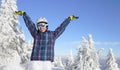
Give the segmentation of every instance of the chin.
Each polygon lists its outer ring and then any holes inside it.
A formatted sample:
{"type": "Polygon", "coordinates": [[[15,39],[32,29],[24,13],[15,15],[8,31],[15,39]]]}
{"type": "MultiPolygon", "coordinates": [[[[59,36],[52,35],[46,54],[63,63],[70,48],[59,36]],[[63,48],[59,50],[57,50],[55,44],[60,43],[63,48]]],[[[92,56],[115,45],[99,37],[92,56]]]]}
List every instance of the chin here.
{"type": "Polygon", "coordinates": [[[48,30],[46,29],[39,29],[40,32],[46,32],[48,30]]]}
{"type": "Polygon", "coordinates": [[[46,32],[46,30],[42,31],[44,30],[38,30],[41,32],[46,32]]]}
{"type": "Polygon", "coordinates": [[[40,31],[43,32],[47,32],[45,31],[40,31]]]}

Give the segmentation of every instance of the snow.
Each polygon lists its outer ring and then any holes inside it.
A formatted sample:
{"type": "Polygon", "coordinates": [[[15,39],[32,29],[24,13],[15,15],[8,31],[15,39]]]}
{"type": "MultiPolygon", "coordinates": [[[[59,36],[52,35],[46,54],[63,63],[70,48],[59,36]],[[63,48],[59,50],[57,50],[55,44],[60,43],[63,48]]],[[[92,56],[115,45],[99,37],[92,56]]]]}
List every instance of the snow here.
{"type": "Polygon", "coordinates": [[[5,64],[7,65],[2,65],[0,66],[0,70],[26,70],[19,64],[5,64]]]}
{"type": "MultiPolygon", "coordinates": [[[[26,68],[28,68],[30,57],[31,52],[33,43],[31,42],[26,42],[24,34],[24,32],[16,26],[19,24],[18,17],[18,16],[13,12],[17,10],[17,6],[16,4],[17,0],[1,0],[0,15],[0,49],[0,70],[29,70],[26,68]]],[[[87,39],[84,37],[82,37],[82,42],[79,43],[82,43],[78,46],[77,51],[79,52],[75,55],[72,54],[72,50],[71,50],[69,55],[66,55],[66,57],[63,57],[59,56],[55,57],[55,61],[52,64],[52,70],[120,70],[120,63],[120,59],[118,59],[119,61],[117,61],[111,49],[110,50],[107,56],[106,57],[108,58],[104,59],[102,56],[100,60],[100,55],[104,49],[102,48],[99,50],[97,52],[94,46],[94,42],[92,36],[93,35],[88,35],[88,39],[87,39]],[[117,63],[119,62],[119,64],[117,63]]]]}
{"type": "Polygon", "coordinates": [[[55,67],[53,67],[52,70],[61,70],[61,68],[55,67]]]}
{"type": "Polygon", "coordinates": [[[116,60],[112,51],[112,49],[110,49],[107,57],[105,70],[120,70],[118,67],[118,63],[117,65],[116,60]]]}
{"type": "Polygon", "coordinates": [[[19,33],[19,31],[16,26],[17,26],[18,22],[17,16],[15,15],[13,9],[16,10],[17,8],[16,4],[16,0],[2,0],[2,2],[0,10],[0,38],[1,36],[0,41],[0,57],[1,55],[0,60],[0,64],[13,63],[20,63],[20,56],[18,55],[18,51],[16,51],[16,49],[18,45],[19,42],[16,41],[19,40],[16,35],[16,33],[19,33]]]}
{"type": "Polygon", "coordinates": [[[75,62],[73,65],[73,70],[101,70],[100,67],[99,61],[99,57],[95,48],[94,47],[94,41],[92,40],[92,36],[90,35],[89,34],[88,39],[87,41],[83,36],[82,38],[82,42],[83,44],[79,46],[78,51],[78,53],[76,57],[75,62]]]}

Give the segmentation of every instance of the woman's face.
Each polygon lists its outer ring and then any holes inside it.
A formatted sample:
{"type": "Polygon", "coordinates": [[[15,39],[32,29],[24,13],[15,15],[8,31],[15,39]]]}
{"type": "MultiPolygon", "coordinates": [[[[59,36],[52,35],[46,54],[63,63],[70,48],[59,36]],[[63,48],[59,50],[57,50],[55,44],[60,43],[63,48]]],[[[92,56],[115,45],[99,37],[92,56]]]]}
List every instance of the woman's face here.
{"type": "Polygon", "coordinates": [[[45,32],[47,29],[48,24],[44,23],[38,23],[37,26],[39,31],[41,32],[45,32]]]}

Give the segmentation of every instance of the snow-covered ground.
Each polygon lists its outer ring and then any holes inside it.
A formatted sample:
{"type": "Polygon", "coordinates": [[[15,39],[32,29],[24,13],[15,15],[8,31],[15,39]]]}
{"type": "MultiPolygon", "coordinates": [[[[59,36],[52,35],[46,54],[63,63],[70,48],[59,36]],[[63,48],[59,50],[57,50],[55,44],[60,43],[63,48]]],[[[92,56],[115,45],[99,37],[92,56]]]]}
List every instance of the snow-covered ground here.
{"type": "MultiPolygon", "coordinates": [[[[0,65],[0,70],[26,70],[28,69],[24,69],[27,68],[27,63],[26,65],[14,64],[7,64],[5,65],[0,65]]],[[[103,67],[105,66],[106,56],[105,58],[101,58],[100,63],[103,67]]],[[[62,70],[58,67],[52,67],[52,70],[62,70]]],[[[117,63],[120,63],[120,58],[117,58],[117,63]]],[[[101,70],[106,70],[103,68],[101,68],[101,70]]]]}
{"type": "Polygon", "coordinates": [[[26,70],[19,64],[7,64],[5,65],[0,65],[0,70],[26,70]]]}
{"type": "MultiPolygon", "coordinates": [[[[4,65],[0,65],[0,70],[26,70],[28,69],[24,69],[28,67],[24,67],[28,65],[23,65],[25,66],[18,64],[8,64],[4,65]]],[[[58,67],[52,67],[52,70],[62,70],[58,67]]]]}

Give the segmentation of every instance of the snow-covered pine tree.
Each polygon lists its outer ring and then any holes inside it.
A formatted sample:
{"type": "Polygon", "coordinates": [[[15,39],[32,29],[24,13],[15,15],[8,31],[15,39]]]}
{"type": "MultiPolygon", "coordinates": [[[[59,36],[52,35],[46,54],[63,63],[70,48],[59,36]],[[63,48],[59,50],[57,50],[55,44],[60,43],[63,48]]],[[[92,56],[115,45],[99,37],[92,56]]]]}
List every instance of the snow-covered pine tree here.
{"type": "Polygon", "coordinates": [[[0,38],[1,36],[0,41],[0,64],[13,63],[20,63],[21,61],[19,54],[20,56],[20,52],[24,51],[23,50],[22,47],[24,47],[23,44],[25,44],[24,36],[23,32],[18,29],[17,26],[19,22],[18,21],[18,16],[14,13],[17,9],[16,2],[18,1],[14,0],[1,0],[0,15],[0,38]]]}
{"type": "Polygon", "coordinates": [[[33,45],[33,41],[30,41],[26,43],[26,48],[25,46],[24,50],[25,48],[24,53],[25,56],[24,56],[27,60],[25,61],[29,61],[30,59],[31,54],[33,45]]]}
{"type": "Polygon", "coordinates": [[[79,45],[77,57],[76,56],[75,62],[73,66],[73,70],[101,70],[100,67],[99,61],[99,57],[95,48],[94,47],[94,41],[92,39],[92,35],[89,35],[89,37],[87,41],[83,36],[82,39],[82,45],[79,45]]]}
{"type": "Polygon", "coordinates": [[[72,66],[74,62],[73,53],[72,55],[72,50],[71,50],[69,55],[66,60],[64,67],[65,67],[65,70],[72,70],[72,66]]]}
{"type": "Polygon", "coordinates": [[[110,49],[108,54],[107,57],[105,70],[120,70],[118,67],[118,63],[117,65],[116,60],[112,51],[112,49],[110,49]]]}
{"type": "Polygon", "coordinates": [[[61,70],[65,70],[64,67],[61,57],[55,57],[53,64],[54,67],[56,67],[61,70]]]}

